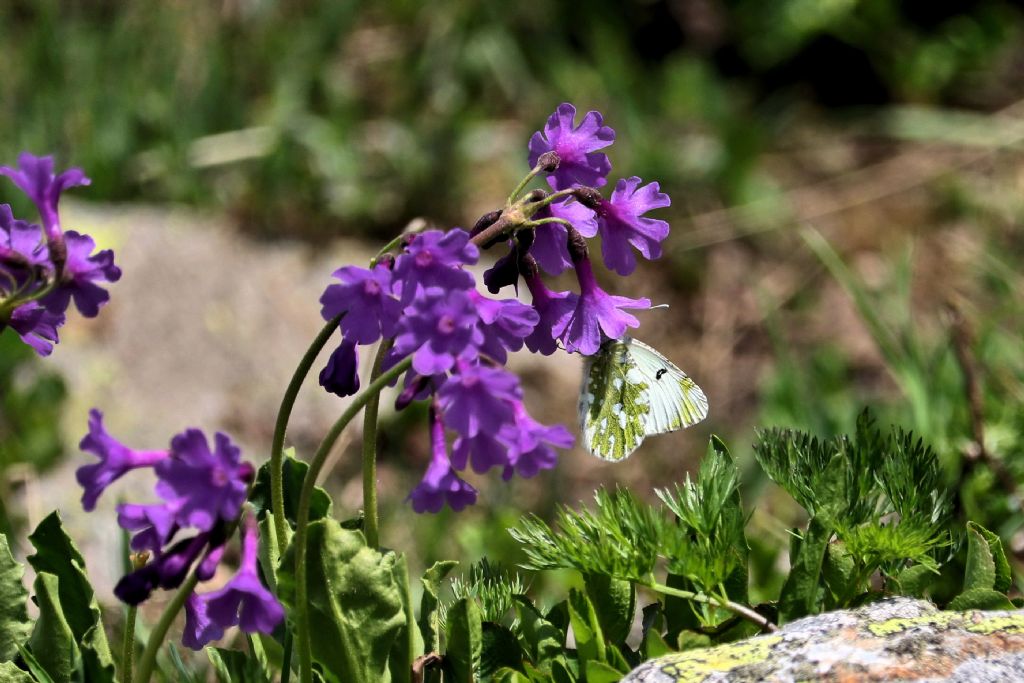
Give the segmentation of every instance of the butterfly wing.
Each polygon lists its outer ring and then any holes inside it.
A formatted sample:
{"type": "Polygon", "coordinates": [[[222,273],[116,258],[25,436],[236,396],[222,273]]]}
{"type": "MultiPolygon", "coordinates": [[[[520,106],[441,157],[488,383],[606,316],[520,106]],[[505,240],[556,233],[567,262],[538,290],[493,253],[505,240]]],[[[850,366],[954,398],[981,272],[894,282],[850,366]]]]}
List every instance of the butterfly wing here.
{"type": "Polygon", "coordinates": [[[586,358],[579,402],[580,429],[585,447],[592,454],[607,461],[620,461],[629,456],[642,442],[647,432],[649,404],[646,385],[625,340],[610,340],[603,345],[597,354],[586,358]]]}
{"type": "Polygon", "coordinates": [[[646,414],[645,435],[661,434],[691,426],[703,420],[708,415],[708,402],[706,396],[697,384],[663,355],[651,347],[641,342],[627,338],[625,342],[637,373],[647,387],[649,409],[646,414]]]}

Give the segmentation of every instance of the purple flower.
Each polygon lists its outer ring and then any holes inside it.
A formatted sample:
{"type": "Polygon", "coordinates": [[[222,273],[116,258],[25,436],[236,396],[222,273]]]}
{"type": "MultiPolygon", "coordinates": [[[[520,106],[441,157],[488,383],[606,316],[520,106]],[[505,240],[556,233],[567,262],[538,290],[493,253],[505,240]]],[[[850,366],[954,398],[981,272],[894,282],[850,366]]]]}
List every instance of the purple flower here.
{"type": "Polygon", "coordinates": [[[155,468],[159,481],[156,488],[157,493],[174,508],[177,522],[182,526],[194,527],[202,531],[210,531],[219,520],[232,520],[236,518],[246,497],[248,485],[253,476],[253,468],[249,463],[241,461],[240,449],[232,443],[228,436],[219,432],[215,435],[215,450],[211,452],[205,435],[199,429],[189,429],[172,439],[170,456],[158,463],[155,468]]]}
{"type": "Polygon", "coordinates": [[[175,519],[175,511],[165,504],[142,505],[138,504],[119,504],[117,507],[118,525],[125,530],[133,533],[130,544],[131,549],[136,551],[147,550],[158,552],[168,543],[178,528],[175,519]]]}
{"type": "Polygon", "coordinates": [[[38,225],[15,219],[8,204],[0,204],[0,291],[22,289],[32,280],[41,280],[40,276],[53,268],[49,260],[49,251],[41,229],[38,225]]]}
{"type": "Polygon", "coordinates": [[[38,355],[46,357],[52,352],[53,345],[59,342],[57,328],[63,325],[66,319],[64,315],[51,313],[35,302],[29,302],[14,309],[11,313],[10,318],[6,323],[0,321],[0,333],[9,325],[20,336],[23,341],[34,349],[38,355]]]}
{"type": "Polygon", "coordinates": [[[108,292],[95,283],[100,282],[114,283],[121,278],[121,269],[114,264],[114,255],[112,250],[103,250],[93,254],[95,243],[92,237],[68,230],[63,236],[67,251],[65,264],[59,285],[53,292],[42,299],[43,305],[52,313],[64,313],[72,299],[81,314],[90,318],[98,315],[99,308],[109,300],[110,296],[108,292]]]}
{"type": "Polygon", "coordinates": [[[143,467],[151,467],[167,460],[169,454],[165,451],[137,451],[126,447],[108,434],[102,424],[103,415],[98,409],[91,409],[89,420],[89,432],[80,442],[79,446],[81,450],[93,453],[100,458],[100,462],[80,467],[76,472],[77,481],[84,489],[82,500],[83,508],[87,511],[93,510],[99,495],[113,482],[132,469],[143,467]]]}
{"type": "Polygon", "coordinates": [[[319,383],[329,392],[342,397],[353,395],[358,391],[360,384],[358,372],[358,356],[355,342],[343,336],[340,345],[330,356],[327,364],[319,376],[319,383]]]}
{"type": "Polygon", "coordinates": [[[185,623],[182,638],[182,644],[194,650],[200,650],[210,642],[221,639],[224,634],[225,628],[211,620],[208,614],[208,602],[207,597],[193,592],[187,599],[185,605],[185,623]]]}
{"type": "MultiPolygon", "coordinates": [[[[115,596],[126,604],[137,605],[145,601],[156,588],[172,589],[181,585],[190,569],[203,552],[211,547],[211,543],[218,545],[223,544],[223,534],[219,534],[214,542],[209,533],[201,533],[193,537],[179,541],[168,549],[155,551],[153,558],[148,564],[128,574],[120,579],[114,589],[115,596]]],[[[209,579],[212,575],[212,571],[205,574],[197,572],[202,579],[209,579]]],[[[204,560],[203,565],[209,566],[204,560]]]]}
{"type": "Polygon", "coordinates": [[[330,320],[336,316],[344,314],[340,324],[344,337],[358,344],[371,344],[383,336],[388,338],[394,335],[395,326],[401,315],[402,306],[393,294],[392,271],[384,265],[377,265],[372,270],[353,266],[340,268],[332,274],[342,283],[329,285],[320,299],[322,306],[321,314],[325,320],[330,320]]]}
{"type": "Polygon", "coordinates": [[[61,192],[70,187],[82,185],[89,185],[90,181],[79,168],[71,168],[57,175],[54,174],[54,165],[52,156],[37,157],[25,151],[18,158],[18,169],[5,166],[0,167],[0,175],[7,175],[34,203],[39,211],[47,238],[51,243],[60,241],[61,231],[58,209],[58,204],[61,192]]]}
{"type": "Polygon", "coordinates": [[[475,437],[480,431],[496,435],[503,424],[513,420],[513,403],[521,398],[522,392],[516,376],[502,369],[480,364],[471,364],[463,361],[458,364],[456,373],[451,376],[437,392],[439,405],[443,411],[446,424],[464,437],[475,437]]]}
{"type": "Polygon", "coordinates": [[[575,304],[575,298],[570,299],[570,292],[553,292],[547,289],[539,275],[534,273],[524,276],[533,298],[532,305],[539,315],[538,323],[524,341],[528,349],[533,352],[545,355],[550,355],[558,349],[557,336],[552,329],[571,314],[575,304]]]}
{"type": "Polygon", "coordinates": [[[432,458],[424,477],[408,496],[414,510],[418,513],[429,512],[438,513],[446,503],[456,512],[476,502],[477,493],[475,489],[456,475],[452,468],[446,450],[444,426],[435,410],[431,409],[431,428],[432,458]]]}
{"type": "MultiPolygon", "coordinates": [[[[545,223],[535,227],[535,239],[530,251],[543,270],[552,275],[557,275],[571,267],[572,263],[567,245],[568,237],[566,225],[558,223],[545,223]]],[[[571,222],[578,232],[585,237],[592,237],[597,234],[598,226],[595,212],[575,201],[569,200],[555,203],[541,209],[533,216],[533,220],[554,217],[563,219],[571,222]]]]}
{"type": "Polygon", "coordinates": [[[634,272],[636,261],[630,245],[634,247],[648,260],[658,258],[662,255],[661,243],[669,233],[669,225],[666,221],[643,217],[648,210],[670,206],[671,201],[668,195],[660,192],[658,182],[653,182],[640,188],[641,178],[635,176],[619,180],[609,200],[601,199],[598,214],[598,224],[602,240],[602,256],[607,267],[624,276],[634,272]]]}
{"type": "MultiPolygon", "coordinates": [[[[467,437],[459,436],[454,442],[450,459],[452,467],[461,470],[470,464],[474,472],[482,474],[494,467],[508,467],[510,463],[511,449],[507,443],[484,431],[480,431],[474,437],[467,437]]],[[[503,436],[506,430],[502,430],[503,436]]]]}
{"type": "Polygon", "coordinates": [[[588,112],[579,125],[574,127],[576,108],[571,104],[563,102],[549,118],[542,132],[535,132],[529,142],[529,165],[534,167],[542,153],[553,151],[558,154],[560,161],[558,168],[547,178],[549,183],[554,190],[568,189],[577,184],[596,187],[603,186],[612,167],[606,154],[595,151],[611,145],[615,138],[615,130],[603,125],[601,113],[594,111],[588,112]]]}
{"type": "Polygon", "coordinates": [[[605,339],[620,339],[628,327],[637,327],[640,323],[635,317],[621,310],[623,308],[645,309],[650,307],[650,299],[633,299],[620,296],[610,295],[599,287],[594,276],[589,258],[583,258],[576,263],[576,272],[581,291],[580,295],[570,294],[567,300],[572,303],[572,311],[554,325],[553,332],[568,352],[578,352],[584,355],[595,355],[605,339]]]}
{"type": "Polygon", "coordinates": [[[468,291],[459,290],[447,292],[435,290],[420,299],[406,311],[406,316],[401,319],[394,347],[395,357],[403,357],[413,353],[413,367],[419,374],[432,375],[445,372],[454,366],[457,358],[475,356],[477,346],[483,342],[483,336],[476,324],[479,318],[468,291]]]}
{"type": "Polygon", "coordinates": [[[399,255],[395,262],[394,279],[401,282],[401,302],[407,306],[412,302],[418,291],[436,287],[445,291],[466,290],[473,286],[473,276],[460,266],[475,264],[479,255],[477,247],[469,241],[469,234],[463,230],[456,228],[445,232],[435,230],[423,232],[414,237],[403,254],[399,255]]]}
{"type": "Polygon", "coordinates": [[[257,566],[258,550],[258,534],[255,520],[248,514],[245,519],[241,564],[235,576],[222,588],[207,594],[196,595],[192,603],[192,619],[186,614],[187,623],[183,641],[185,645],[198,649],[212,640],[222,637],[225,628],[236,625],[246,632],[272,633],[274,629],[284,618],[284,609],[260,580],[257,566]]]}
{"type": "Polygon", "coordinates": [[[507,351],[516,351],[522,348],[524,338],[532,332],[539,319],[538,313],[532,308],[514,299],[496,300],[485,297],[472,290],[470,295],[475,304],[478,313],[483,339],[479,346],[481,352],[500,363],[507,361],[507,351]]]}
{"type": "Polygon", "coordinates": [[[572,446],[574,439],[567,429],[560,425],[546,426],[533,419],[522,404],[517,402],[515,406],[515,425],[506,427],[503,434],[512,445],[510,449],[510,463],[504,468],[503,477],[506,481],[511,478],[513,472],[523,478],[533,477],[541,470],[553,468],[558,460],[554,447],[566,449],[572,446]]]}

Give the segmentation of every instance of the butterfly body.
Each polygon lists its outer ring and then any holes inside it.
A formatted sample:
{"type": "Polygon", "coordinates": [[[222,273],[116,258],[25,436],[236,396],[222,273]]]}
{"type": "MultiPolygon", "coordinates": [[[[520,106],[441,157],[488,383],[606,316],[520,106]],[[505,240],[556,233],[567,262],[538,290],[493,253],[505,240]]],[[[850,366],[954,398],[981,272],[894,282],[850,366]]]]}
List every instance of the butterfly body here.
{"type": "Polygon", "coordinates": [[[605,341],[597,354],[586,358],[579,402],[580,425],[585,447],[595,456],[610,461],[620,461],[629,456],[648,436],[670,432],[696,424],[706,417],[708,408],[707,399],[695,382],[661,354],[649,346],[627,336],[621,339],[605,341]]]}

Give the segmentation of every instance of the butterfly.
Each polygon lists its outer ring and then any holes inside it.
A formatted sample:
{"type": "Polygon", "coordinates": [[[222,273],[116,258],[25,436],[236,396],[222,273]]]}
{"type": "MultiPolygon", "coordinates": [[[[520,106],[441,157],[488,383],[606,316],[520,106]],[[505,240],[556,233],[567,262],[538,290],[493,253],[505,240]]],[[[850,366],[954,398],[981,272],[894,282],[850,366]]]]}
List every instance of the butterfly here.
{"type": "Polygon", "coordinates": [[[595,355],[586,357],[578,407],[580,428],[587,451],[604,460],[619,461],[628,457],[648,436],[670,432],[696,424],[707,416],[708,404],[706,396],[697,384],[664,356],[650,346],[626,336],[621,339],[606,341],[595,355]]]}

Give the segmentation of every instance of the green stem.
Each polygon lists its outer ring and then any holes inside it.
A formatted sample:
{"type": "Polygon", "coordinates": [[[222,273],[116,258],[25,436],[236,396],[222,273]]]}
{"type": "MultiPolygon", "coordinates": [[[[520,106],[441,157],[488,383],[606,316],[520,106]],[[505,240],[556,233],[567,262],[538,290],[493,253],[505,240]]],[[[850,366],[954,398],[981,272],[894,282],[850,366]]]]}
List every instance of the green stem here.
{"type": "Polygon", "coordinates": [[[556,217],[550,217],[548,218],[544,218],[528,221],[522,226],[525,228],[529,228],[544,224],[553,223],[560,223],[572,227],[572,223],[564,219],[556,217]]]}
{"type": "Polygon", "coordinates": [[[122,668],[121,677],[122,683],[132,683],[133,679],[133,663],[134,653],[137,606],[128,606],[123,636],[122,659],[121,664],[122,668]]]}
{"type": "Polygon", "coordinates": [[[567,189],[554,192],[535,202],[530,202],[528,205],[531,211],[530,214],[531,215],[541,208],[549,205],[565,197],[574,195],[575,189],[567,189]]]}
{"type": "MultiPolygon", "coordinates": [[[[298,393],[305,378],[320,352],[338,326],[342,316],[337,316],[328,322],[322,329],[306,351],[292,377],[280,404],[275,425],[271,449],[271,496],[276,540],[277,544],[285,543],[287,526],[284,505],[283,478],[283,449],[287,426],[298,393]]],[[[283,553],[283,549],[278,546],[278,550],[283,553]]]]}
{"type": "Polygon", "coordinates": [[[292,629],[286,627],[284,637],[282,660],[282,666],[280,683],[289,683],[291,672],[291,660],[293,641],[292,629]]]}
{"type": "Polygon", "coordinates": [[[510,195],[507,202],[507,206],[511,207],[520,193],[532,180],[535,177],[541,172],[542,168],[538,165],[533,168],[520,182],[515,188],[510,195]]]}
{"type": "Polygon", "coordinates": [[[411,366],[412,360],[410,355],[371,382],[369,386],[354,399],[345,411],[332,426],[320,444],[309,465],[300,494],[296,519],[296,529],[293,542],[295,550],[295,616],[300,666],[300,683],[312,683],[312,655],[310,642],[308,596],[306,570],[306,552],[308,517],[313,492],[320,472],[335,442],[348,424],[368,402],[393,380],[397,378],[411,366]]]}
{"type": "Polygon", "coordinates": [[[142,656],[139,661],[138,674],[135,680],[147,682],[151,681],[157,655],[165,639],[170,626],[182,608],[198,582],[198,577],[193,571],[179,589],[165,609],[158,622],[151,632],[142,656]]]}
{"type": "MultiPolygon", "coordinates": [[[[368,546],[376,550],[379,545],[379,521],[377,497],[377,467],[376,469],[378,413],[380,395],[378,391],[366,403],[364,414],[362,453],[363,498],[364,516],[364,532],[368,546]]],[[[392,345],[391,340],[383,340],[378,349],[371,372],[370,379],[371,385],[380,375],[384,359],[392,345]]]]}
{"type": "Polygon", "coordinates": [[[726,599],[710,596],[703,593],[698,593],[672,588],[651,580],[641,585],[660,593],[715,606],[726,610],[752,622],[760,627],[763,631],[774,632],[778,630],[776,626],[762,615],[752,609],[726,599]]]}

